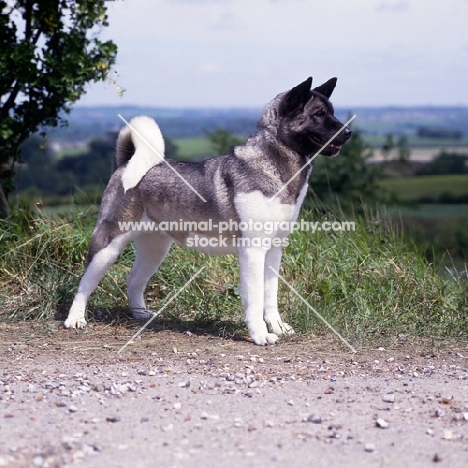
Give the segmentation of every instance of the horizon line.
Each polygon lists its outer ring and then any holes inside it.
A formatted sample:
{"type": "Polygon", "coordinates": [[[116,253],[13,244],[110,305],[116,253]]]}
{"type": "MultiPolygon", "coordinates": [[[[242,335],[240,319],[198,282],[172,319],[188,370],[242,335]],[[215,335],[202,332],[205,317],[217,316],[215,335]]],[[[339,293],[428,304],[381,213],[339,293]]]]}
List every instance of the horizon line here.
{"type": "MultiPolygon", "coordinates": [[[[94,108],[98,107],[105,108],[133,108],[131,107],[170,110],[224,110],[228,111],[237,110],[250,110],[255,111],[263,109],[265,105],[253,106],[227,106],[223,105],[215,106],[185,106],[171,105],[173,106],[159,105],[131,104],[132,103],[118,104],[85,104],[75,103],[71,108],[71,112],[75,108],[94,108]]],[[[468,103],[464,104],[460,103],[458,104],[389,104],[355,105],[334,105],[335,110],[369,109],[415,109],[438,108],[468,108],[468,103]]]]}

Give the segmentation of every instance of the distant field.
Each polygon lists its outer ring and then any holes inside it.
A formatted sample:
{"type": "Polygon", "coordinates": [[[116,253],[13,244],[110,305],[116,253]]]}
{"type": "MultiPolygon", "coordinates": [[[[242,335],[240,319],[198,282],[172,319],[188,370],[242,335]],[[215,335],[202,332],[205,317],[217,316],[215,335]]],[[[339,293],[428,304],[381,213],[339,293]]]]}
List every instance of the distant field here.
{"type": "MultiPolygon", "coordinates": [[[[211,144],[208,139],[204,136],[200,136],[200,137],[182,138],[175,139],[173,140],[176,145],[178,149],[178,155],[184,159],[189,159],[193,158],[200,159],[196,157],[203,156],[208,157],[212,157],[217,156],[213,150],[211,144]]],[[[246,137],[239,136],[243,139],[246,139],[246,137]]]]}
{"type": "Polygon", "coordinates": [[[393,217],[397,216],[430,219],[443,219],[464,218],[468,218],[468,204],[422,204],[415,207],[392,207],[386,208],[386,212],[393,217]]]}
{"type": "MultiPolygon", "coordinates": [[[[409,147],[410,153],[410,161],[430,161],[437,157],[441,152],[461,154],[468,155],[468,145],[461,145],[453,146],[455,145],[445,146],[441,145],[439,146],[431,145],[433,146],[409,147]]],[[[384,159],[382,153],[381,148],[372,148],[373,155],[372,160],[375,161],[381,161],[384,159]]],[[[398,157],[398,153],[395,149],[392,157],[398,157]]]]}
{"type": "Polygon", "coordinates": [[[440,195],[445,192],[449,192],[455,196],[468,194],[468,175],[434,175],[436,176],[413,177],[393,179],[385,179],[380,182],[381,186],[391,192],[396,194],[400,199],[407,200],[416,199],[422,197],[435,197],[440,195]]]}
{"type": "MultiPolygon", "coordinates": [[[[412,135],[407,135],[407,144],[409,148],[441,147],[451,146],[452,147],[468,147],[468,141],[465,139],[447,139],[422,138],[412,135]]],[[[365,142],[371,146],[379,148],[385,144],[386,140],[386,135],[363,135],[365,142]]],[[[398,140],[398,136],[394,138],[396,143],[398,140]]]]}
{"type": "MultiPolygon", "coordinates": [[[[466,141],[460,142],[454,142],[453,140],[439,141],[435,144],[433,140],[428,140],[424,142],[420,140],[417,146],[409,145],[410,153],[410,159],[413,161],[428,161],[433,159],[443,151],[451,153],[464,154],[468,154],[468,145],[466,141]]],[[[178,148],[178,154],[184,158],[190,158],[202,155],[212,156],[216,156],[213,151],[208,140],[205,136],[198,136],[200,137],[180,138],[173,140],[178,148]]],[[[372,160],[382,160],[381,147],[383,143],[383,139],[375,139],[366,137],[365,140],[372,146],[373,156],[372,160]]],[[[394,150],[394,157],[397,157],[397,150],[394,150]]]]}
{"type": "Polygon", "coordinates": [[[61,159],[65,157],[68,157],[79,156],[88,152],[89,149],[88,146],[74,146],[72,147],[67,147],[62,149],[58,151],[56,155],[57,159],[61,159]]]}
{"type": "Polygon", "coordinates": [[[178,149],[178,154],[183,158],[190,158],[202,155],[211,156],[215,156],[215,155],[211,147],[210,143],[206,137],[194,137],[192,138],[183,138],[175,139],[174,142],[178,149]]]}

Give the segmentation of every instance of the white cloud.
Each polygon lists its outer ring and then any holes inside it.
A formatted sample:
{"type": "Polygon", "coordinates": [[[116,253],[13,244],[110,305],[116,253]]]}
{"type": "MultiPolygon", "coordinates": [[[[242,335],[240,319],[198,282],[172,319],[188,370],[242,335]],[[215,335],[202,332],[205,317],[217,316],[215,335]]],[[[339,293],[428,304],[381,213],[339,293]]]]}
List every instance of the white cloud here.
{"type": "Polygon", "coordinates": [[[200,64],[199,69],[202,73],[211,74],[216,74],[222,71],[222,67],[219,65],[215,63],[211,62],[205,62],[200,64]]]}
{"type": "Polygon", "coordinates": [[[395,1],[384,1],[380,3],[379,4],[377,8],[378,11],[393,11],[398,12],[403,11],[409,8],[409,1],[399,0],[395,1]]]}

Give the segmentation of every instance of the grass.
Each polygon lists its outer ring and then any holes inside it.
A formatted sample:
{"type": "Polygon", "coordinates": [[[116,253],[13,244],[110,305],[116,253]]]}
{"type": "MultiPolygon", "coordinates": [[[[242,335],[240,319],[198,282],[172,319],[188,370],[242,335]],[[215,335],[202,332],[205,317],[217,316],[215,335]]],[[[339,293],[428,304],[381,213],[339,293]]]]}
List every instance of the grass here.
{"type": "MultiPolygon", "coordinates": [[[[296,232],[290,238],[290,244],[286,249],[281,273],[290,284],[345,337],[352,342],[370,342],[381,346],[400,335],[429,338],[435,340],[451,337],[461,341],[468,339],[468,283],[457,276],[445,279],[403,238],[398,229],[382,222],[377,215],[368,214],[359,221],[355,232],[296,232]]],[[[69,220],[62,218],[49,218],[21,210],[9,221],[0,221],[0,321],[44,320],[64,319],[84,270],[88,244],[95,218],[93,206],[88,213],[84,212],[69,220]]],[[[204,264],[206,270],[166,309],[160,322],[179,329],[188,328],[224,335],[246,334],[242,319],[243,314],[239,293],[238,259],[234,256],[207,256],[198,252],[174,247],[147,289],[147,304],[156,311],[204,264]]],[[[129,316],[124,281],[131,267],[134,254],[132,246],[126,249],[117,263],[105,276],[89,303],[88,314],[92,321],[93,313],[101,311],[106,321],[129,316]]],[[[292,292],[280,282],[279,303],[284,317],[304,338],[318,332],[325,335],[331,333],[292,292]]],[[[309,212],[302,214],[304,218],[322,219],[322,214],[309,212]]]]}
{"type": "Polygon", "coordinates": [[[72,220],[78,218],[88,217],[93,218],[93,222],[97,217],[99,210],[99,204],[89,204],[85,205],[70,203],[63,203],[65,204],[53,205],[46,205],[42,207],[40,206],[36,209],[44,216],[48,218],[58,218],[64,220],[72,220]]]}
{"type": "Polygon", "coordinates": [[[215,156],[214,152],[209,141],[206,137],[195,137],[191,138],[181,138],[174,140],[178,150],[178,156],[183,159],[190,159],[195,158],[202,155],[205,156],[215,156]]]}
{"type": "Polygon", "coordinates": [[[413,200],[423,198],[436,198],[445,193],[450,193],[455,196],[459,196],[468,194],[468,174],[462,175],[440,175],[402,178],[389,179],[385,179],[380,182],[381,186],[388,191],[397,195],[400,200],[413,200]]]}

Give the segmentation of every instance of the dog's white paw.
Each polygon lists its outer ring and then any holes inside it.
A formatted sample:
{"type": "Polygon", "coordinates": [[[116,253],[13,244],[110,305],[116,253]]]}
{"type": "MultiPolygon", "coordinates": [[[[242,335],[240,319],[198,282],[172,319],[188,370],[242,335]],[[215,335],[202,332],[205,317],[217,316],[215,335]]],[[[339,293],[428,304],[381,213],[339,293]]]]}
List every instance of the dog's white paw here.
{"type": "Polygon", "coordinates": [[[279,336],[286,335],[293,335],[295,332],[293,328],[288,324],[280,319],[275,319],[277,320],[266,321],[267,325],[269,331],[279,336]]]}
{"type": "Polygon", "coordinates": [[[146,309],[133,309],[132,311],[132,315],[134,319],[139,320],[147,320],[156,315],[153,311],[146,309]]]}
{"type": "Polygon", "coordinates": [[[257,345],[263,346],[275,344],[278,340],[278,336],[276,334],[268,332],[265,322],[261,321],[263,322],[256,327],[249,326],[249,334],[253,342],[257,345]]]}
{"type": "Polygon", "coordinates": [[[278,336],[276,334],[272,333],[268,333],[264,334],[259,334],[251,335],[252,340],[255,344],[260,346],[271,345],[275,344],[278,340],[278,336]]]}
{"type": "Polygon", "coordinates": [[[84,317],[82,316],[69,316],[65,322],[64,323],[65,328],[80,329],[86,328],[85,327],[87,323],[84,317]]]}

